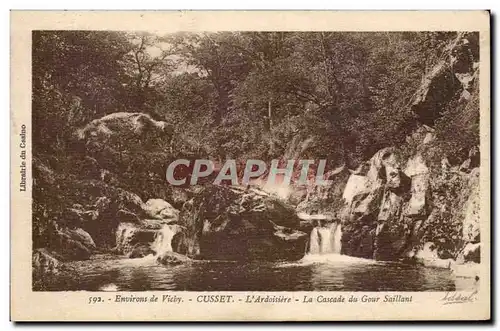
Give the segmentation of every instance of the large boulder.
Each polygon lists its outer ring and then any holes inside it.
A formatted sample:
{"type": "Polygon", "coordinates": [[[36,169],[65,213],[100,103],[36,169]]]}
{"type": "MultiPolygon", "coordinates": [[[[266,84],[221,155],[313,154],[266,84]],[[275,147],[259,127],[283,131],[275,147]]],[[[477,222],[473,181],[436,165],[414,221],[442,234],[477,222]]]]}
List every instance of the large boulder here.
{"type": "Polygon", "coordinates": [[[173,223],[178,221],[179,217],[179,211],[176,209],[169,203],[164,200],[160,199],[149,199],[144,205],[144,210],[147,215],[151,218],[164,220],[169,223],[173,223]]]}
{"type": "Polygon", "coordinates": [[[156,260],[159,263],[165,265],[176,265],[183,264],[191,262],[191,258],[190,260],[187,256],[177,253],[173,252],[165,252],[165,253],[158,256],[156,260]]]}
{"type": "Polygon", "coordinates": [[[66,261],[79,260],[84,260],[89,259],[96,249],[96,246],[90,234],[80,228],[74,228],[60,227],[54,224],[54,228],[50,231],[49,239],[47,243],[47,248],[54,252],[56,252],[61,259],[66,261]]]}
{"type": "Polygon", "coordinates": [[[166,135],[171,135],[174,129],[165,122],[155,120],[150,116],[143,113],[117,112],[92,121],[82,128],[77,130],[76,134],[79,139],[96,139],[105,142],[115,137],[118,139],[133,136],[140,138],[145,138],[145,136],[166,135]]]}
{"type": "Polygon", "coordinates": [[[300,220],[297,216],[294,209],[275,197],[259,189],[234,187],[214,186],[208,186],[197,195],[191,203],[186,205],[181,214],[182,223],[187,227],[187,234],[184,243],[188,254],[204,259],[229,260],[298,260],[304,256],[308,237],[306,233],[297,230],[300,226],[300,220]]]}
{"type": "Polygon", "coordinates": [[[94,250],[96,249],[96,245],[93,240],[89,233],[88,233],[84,230],[80,228],[72,228],[74,229],[66,228],[62,228],[64,229],[60,229],[59,233],[62,235],[66,236],[71,239],[79,242],[84,246],[90,250],[94,250]]]}
{"type": "Polygon", "coordinates": [[[369,192],[370,188],[367,184],[367,180],[366,176],[356,174],[352,174],[349,178],[345,187],[343,194],[343,198],[347,204],[351,204],[355,196],[357,196],[361,193],[369,192]]]}

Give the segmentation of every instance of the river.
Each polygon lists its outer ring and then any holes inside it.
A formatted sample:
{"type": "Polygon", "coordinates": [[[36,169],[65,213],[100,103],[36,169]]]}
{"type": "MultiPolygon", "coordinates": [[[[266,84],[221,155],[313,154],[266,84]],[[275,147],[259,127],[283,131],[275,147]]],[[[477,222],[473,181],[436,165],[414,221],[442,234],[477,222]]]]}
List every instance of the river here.
{"type": "Polygon", "coordinates": [[[336,254],[308,255],[300,261],[292,263],[248,262],[194,261],[190,263],[176,266],[166,266],[157,264],[153,256],[136,259],[119,258],[108,255],[96,255],[91,260],[70,262],[66,265],[73,271],[60,273],[45,289],[51,291],[75,291],[79,290],[96,291],[134,291],[157,290],[200,291],[450,291],[466,289],[470,286],[470,282],[464,282],[455,278],[451,271],[446,269],[438,269],[392,262],[379,262],[336,254]]]}

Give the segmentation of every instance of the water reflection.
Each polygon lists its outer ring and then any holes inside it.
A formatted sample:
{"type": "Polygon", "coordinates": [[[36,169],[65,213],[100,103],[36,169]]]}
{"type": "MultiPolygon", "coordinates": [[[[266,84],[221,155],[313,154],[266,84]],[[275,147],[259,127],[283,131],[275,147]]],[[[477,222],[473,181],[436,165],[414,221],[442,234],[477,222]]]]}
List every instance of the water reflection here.
{"type": "Polygon", "coordinates": [[[252,263],[201,261],[179,266],[168,266],[158,265],[153,259],[106,259],[75,262],[69,265],[74,272],[61,274],[52,284],[47,285],[49,290],[55,291],[76,290],[87,290],[91,291],[108,290],[131,291],[156,290],[223,291],[349,291],[455,291],[455,281],[450,271],[395,263],[380,263],[372,261],[345,257],[335,261],[311,261],[306,259],[299,263],[252,263]]]}

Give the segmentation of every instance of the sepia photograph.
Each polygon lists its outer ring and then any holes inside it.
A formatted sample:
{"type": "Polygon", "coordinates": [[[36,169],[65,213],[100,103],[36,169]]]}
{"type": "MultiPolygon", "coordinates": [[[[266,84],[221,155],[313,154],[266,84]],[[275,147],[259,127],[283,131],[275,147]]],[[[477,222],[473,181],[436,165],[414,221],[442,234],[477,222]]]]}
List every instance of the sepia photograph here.
{"type": "Polygon", "coordinates": [[[33,31],[32,67],[33,155],[33,289],[39,291],[249,290],[282,291],[306,290],[337,291],[446,291],[478,287],[481,241],[479,227],[479,110],[477,78],[479,74],[479,35],[475,32],[211,32],[164,34],[157,32],[97,31],[33,31]]]}
{"type": "MultiPolygon", "coordinates": [[[[55,303],[51,312],[41,306],[36,318],[116,320],[141,305],[127,320],[146,318],[176,320],[334,320],[426,318],[438,319],[487,318],[490,264],[489,201],[489,31],[484,12],[447,13],[463,17],[462,25],[437,25],[431,22],[447,20],[446,13],[406,14],[418,28],[404,24],[405,13],[390,13],[395,28],[387,30],[382,13],[333,13],[346,20],[329,28],[329,13],[289,14],[268,27],[255,25],[260,15],[279,18],[277,13],[162,13],[128,13],[120,19],[110,13],[96,13],[94,26],[88,14],[33,14],[41,23],[30,28],[20,28],[30,15],[17,14],[18,42],[26,46],[12,57],[32,64],[18,69],[26,90],[12,103],[30,108],[21,113],[21,106],[12,110],[13,211],[13,255],[27,258],[13,263],[13,291],[44,305],[55,303]],[[364,15],[376,22],[360,29],[364,15]],[[21,244],[14,239],[24,233],[31,235],[21,244]],[[431,23],[417,25],[418,17],[427,17],[431,23]],[[432,315],[431,307],[440,307],[439,316],[432,315]],[[350,308],[358,304],[370,313],[350,308]],[[170,17],[171,26],[161,22],[170,17]]],[[[28,320],[33,307],[20,308],[21,298],[14,304],[28,320]]]]}

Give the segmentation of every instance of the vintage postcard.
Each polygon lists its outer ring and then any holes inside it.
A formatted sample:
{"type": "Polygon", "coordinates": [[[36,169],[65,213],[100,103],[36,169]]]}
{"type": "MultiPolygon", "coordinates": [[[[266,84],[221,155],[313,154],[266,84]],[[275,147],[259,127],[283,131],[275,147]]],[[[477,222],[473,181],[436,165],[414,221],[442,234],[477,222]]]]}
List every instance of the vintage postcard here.
{"type": "Polygon", "coordinates": [[[490,16],[488,11],[337,12],[195,11],[12,11],[11,16],[11,320],[16,321],[277,321],[490,320],[490,16]]]}

